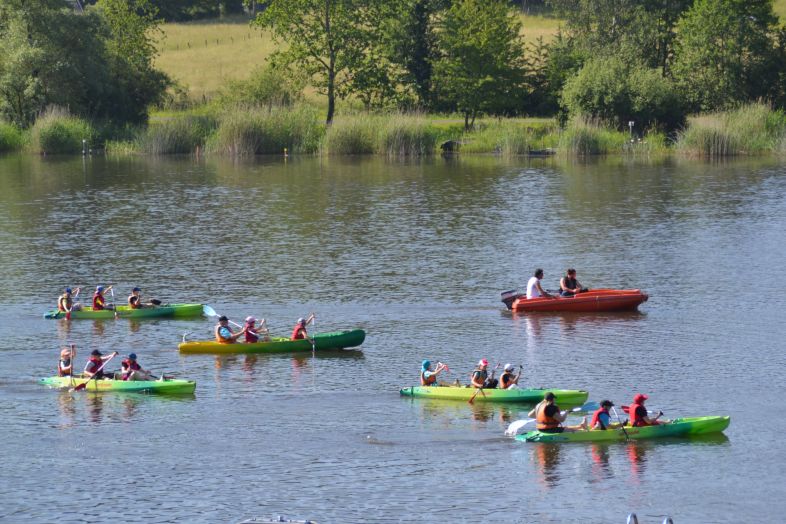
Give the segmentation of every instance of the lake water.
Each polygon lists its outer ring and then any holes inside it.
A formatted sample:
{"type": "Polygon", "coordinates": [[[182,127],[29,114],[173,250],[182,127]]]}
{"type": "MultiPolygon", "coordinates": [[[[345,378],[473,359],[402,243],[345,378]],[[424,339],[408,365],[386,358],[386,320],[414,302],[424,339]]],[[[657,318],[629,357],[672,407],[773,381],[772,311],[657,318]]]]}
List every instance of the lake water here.
{"type": "Polygon", "coordinates": [[[184,158],[51,158],[0,156],[0,437],[1,447],[0,522],[227,522],[279,515],[328,523],[399,522],[623,522],[631,511],[644,523],[676,522],[776,522],[784,519],[784,396],[786,321],[782,272],[786,258],[786,163],[765,159],[712,163],[683,160],[577,160],[470,157],[401,162],[375,158],[273,158],[245,161],[184,158]],[[525,416],[529,408],[401,399],[398,388],[416,383],[422,358],[444,361],[462,382],[481,357],[524,366],[524,385],[590,390],[590,399],[629,403],[636,392],[650,394],[649,405],[670,417],[727,414],[733,419],[724,436],[599,445],[530,445],[503,437],[507,423],[525,416]],[[316,312],[316,331],[361,327],[369,333],[362,350],[326,356],[181,356],[176,349],[181,336],[210,338],[213,319],[92,322],[43,320],[63,287],[114,283],[121,301],[133,286],[168,302],[204,302],[237,321],[248,315],[266,318],[274,334],[288,334],[297,317],[316,312]],[[54,371],[60,346],[71,341],[78,345],[80,367],[91,349],[137,353],[144,367],[197,380],[196,395],[187,398],[58,392],[35,384],[54,371]],[[536,266],[545,269],[545,287],[554,289],[565,267],[577,267],[579,280],[591,287],[643,288],[651,297],[636,314],[512,316],[499,301],[500,291],[524,285],[536,266]]]}

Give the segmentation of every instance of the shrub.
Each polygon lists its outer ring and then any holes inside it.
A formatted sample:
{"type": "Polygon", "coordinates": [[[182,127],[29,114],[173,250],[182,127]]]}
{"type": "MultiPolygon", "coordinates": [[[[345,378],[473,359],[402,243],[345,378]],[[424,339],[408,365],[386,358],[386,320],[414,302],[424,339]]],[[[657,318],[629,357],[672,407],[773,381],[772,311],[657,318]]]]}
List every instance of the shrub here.
{"type": "Polygon", "coordinates": [[[269,65],[265,67],[256,68],[248,79],[242,80],[230,80],[217,96],[215,102],[218,106],[229,107],[265,107],[271,110],[275,107],[285,107],[292,106],[303,99],[302,93],[305,83],[301,75],[290,69],[269,65]]]}
{"type": "Polygon", "coordinates": [[[55,154],[80,153],[83,149],[83,139],[87,146],[93,146],[94,130],[88,122],[80,118],[70,115],[67,111],[57,108],[51,108],[36,119],[31,131],[31,146],[33,151],[45,154],[55,154]]]}

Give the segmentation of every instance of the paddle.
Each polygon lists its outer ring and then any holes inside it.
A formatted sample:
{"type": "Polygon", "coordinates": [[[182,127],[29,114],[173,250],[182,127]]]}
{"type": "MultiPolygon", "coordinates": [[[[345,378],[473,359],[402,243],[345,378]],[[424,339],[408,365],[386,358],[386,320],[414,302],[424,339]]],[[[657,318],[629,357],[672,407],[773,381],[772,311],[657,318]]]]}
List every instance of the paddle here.
{"type": "Polygon", "coordinates": [[[211,306],[207,305],[203,305],[203,313],[205,316],[212,317],[216,317],[220,316],[211,306]]]}
{"type": "Polygon", "coordinates": [[[103,370],[107,363],[113,359],[113,358],[119,353],[115,351],[107,360],[103,361],[101,365],[93,374],[87,381],[78,385],[71,390],[74,391],[80,391],[85,389],[90,380],[95,380],[99,372],[103,370]]]}
{"type": "Polygon", "coordinates": [[[618,414],[618,413],[613,405],[611,408],[615,415],[620,425],[620,427],[625,435],[626,439],[626,440],[630,440],[630,438],[625,428],[623,423],[618,414]]]}
{"type": "MultiPolygon", "coordinates": [[[[481,395],[485,398],[487,397],[483,391],[483,386],[482,386],[478,388],[468,401],[469,404],[473,404],[475,399],[479,392],[481,395]]],[[[500,363],[498,362],[492,372],[491,376],[489,380],[493,380],[494,375],[496,371],[500,366],[500,363]]]]}
{"type": "Polygon", "coordinates": [[[71,312],[75,303],[75,300],[78,296],[80,292],[81,288],[78,287],[75,293],[71,298],[72,298],[72,302],[71,307],[70,307],[66,309],[66,313],[65,317],[67,321],[71,319],[71,312]]]}
{"type": "MultiPolygon", "coordinates": [[[[505,431],[505,435],[510,436],[514,436],[518,434],[528,432],[532,430],[532,425],[538,421],[533,418],[528,418],[526,419],[522,419],[512,422],[505,431]]],[[[562,411],[562,414],[567,414],[581,412],[595,411],[600,407],[598,403],[593,401],[590,401],[581,406],[576,407],[570,410],[562,411]]]]}

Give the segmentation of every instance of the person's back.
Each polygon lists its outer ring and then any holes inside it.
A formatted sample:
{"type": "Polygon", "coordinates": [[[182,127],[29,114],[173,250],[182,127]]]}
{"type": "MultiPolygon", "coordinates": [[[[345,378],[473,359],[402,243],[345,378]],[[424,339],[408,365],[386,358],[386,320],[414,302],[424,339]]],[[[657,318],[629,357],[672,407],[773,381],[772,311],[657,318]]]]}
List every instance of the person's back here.
{"type": "Polygon", "coordinates": [[[527,284],[527,293],[526,295],[527,299],[532,299],[544,297],[551,297],[551,295],[544,290],[541,286],[540,281],[543,277],[544,273],[542,269],[538,268],[535,272],[533,276],[529,280],[527,284]]]}
{"type": "Polygon", "coordinates": [[[294,328],[291,336],[291,340],[297,340],[309,338],[306,329],[306,320],[302,318],[299,318],[294,328]]]}

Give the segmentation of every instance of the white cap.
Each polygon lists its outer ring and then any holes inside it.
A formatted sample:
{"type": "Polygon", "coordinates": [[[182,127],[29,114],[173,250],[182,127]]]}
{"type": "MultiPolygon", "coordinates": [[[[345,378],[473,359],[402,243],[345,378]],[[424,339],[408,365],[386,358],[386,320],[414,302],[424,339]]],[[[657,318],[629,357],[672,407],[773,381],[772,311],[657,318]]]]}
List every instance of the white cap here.
{"type": "Polygon", "coordinates": [[[504,369],[506,371],[512,371],[514,370],[514,366],[510,363],[506,363],[508,364],[505,364],[504,369]]]}

